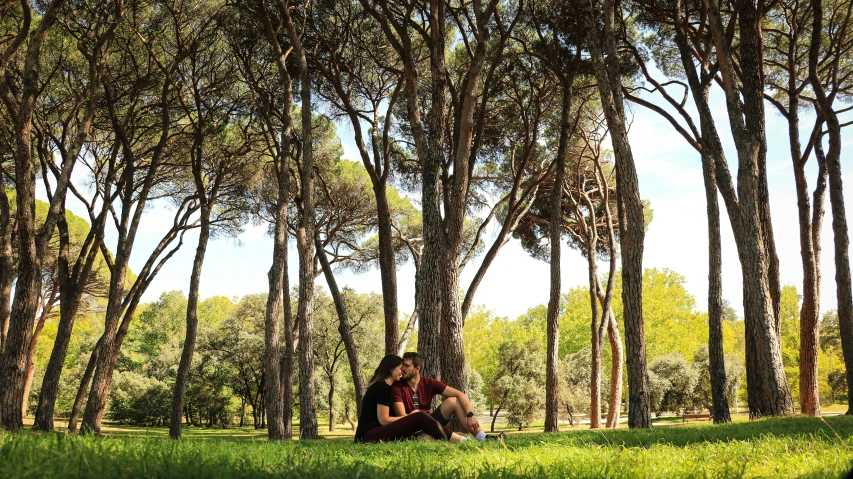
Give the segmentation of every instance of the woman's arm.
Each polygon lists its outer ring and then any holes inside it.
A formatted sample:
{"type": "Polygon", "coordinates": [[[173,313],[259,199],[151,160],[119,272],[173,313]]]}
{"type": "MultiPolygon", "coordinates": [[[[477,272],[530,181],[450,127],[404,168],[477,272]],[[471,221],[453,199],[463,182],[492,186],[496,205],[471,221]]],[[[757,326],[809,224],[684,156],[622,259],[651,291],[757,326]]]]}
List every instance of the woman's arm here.
{"type": "MultiPolygon", "coordinates": [[[[402,418],[404,416],[391,416],[389,407],[384,405],[378,404],[377,407],[377,414],[379,422],[383,426],[390,423],[402,418]]],[[[413,412],[421,412],[418,410],[414,410],[413,412]]]]}

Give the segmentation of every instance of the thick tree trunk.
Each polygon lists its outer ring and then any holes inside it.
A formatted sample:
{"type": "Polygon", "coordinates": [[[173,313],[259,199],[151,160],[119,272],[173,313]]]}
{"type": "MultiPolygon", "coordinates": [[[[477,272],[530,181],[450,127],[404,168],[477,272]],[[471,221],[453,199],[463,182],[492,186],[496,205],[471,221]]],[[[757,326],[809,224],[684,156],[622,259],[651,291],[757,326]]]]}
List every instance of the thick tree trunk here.
{"type": "Polygon", "coordinates": [[[198,325],[197,309],[199,300],[199,291],[202,269],[210,234],[210,217],[212,204],[206,203],[201,212],[201,226],[199,238],[192,269],[187,304],[185,338],[177,373],[173,398],[169,434],[172,439],[180,439],[182,434],[182,420],[185,400],[197,335],[198,325]]]}
{"type": "Polygon", "coordinates": [[[89,389],[89,385],[94,373],[98,356],[100,353],[104,337],[100,337],[91,354],[76,394],[69,418],[67,432],[72,434],[77,432],[77,425],[80,413],[86,393],[89,389]]]}
{"type": "Polygon", "coordinates": [[[711,380],[711,386],[713,409],[712,414],[715,424],[723,424],[731,421],[726,389],[726,376],[724,354],[722,314],[722,272],[720,218],[716,184],[714,177],[714,158],[708,150],[702,153],[702,164],[706,201],[706,209],[708,218],[709,266],[708,312],[709,334],[708,346],[709,352],[709,372],[711,380]]]}
{"type": "Polygon", "coordinates": [[[424,184],[422,193],[423,203],[423,226],[425,239],[422,260],[416,279],[416,302],[419,308],[418,313],[418,351],[425,361],[421,375],[441,379],[441,361],[439,349],[441,333],[442,298],[441,284],[442,280],[440,243],[441,225],[437,210],[438,191],[437,174],[427,175],[425,166],[424,184]],[[433,187],[427,187],[431,183],[433,187]]]}
{"type": "MultiPolygon", "coordinates": [[[[315,243],[318,258],[320,262],[331,294],[334,302],[339,321],[338,329],[344,344],[354,385],[357,412],[360,416],[362,400],[366,390],[355,340],[352,333],[345,302],[341,294],[322,245],[318,239],[315,243]]],[[[330,376],[330,384],[334,379],[330,376]]],[[[331,405],[331,391],[330,393],[330,409],[331,405]]],[[[330,421],[330,428],[334,425],[330,421]]],[[[333,417],[330,411],[330,418],[333,417]]]]}
{"type": "Polygon", "coordinates": [[[459,276],[458,263],[462,248],[453,246],[442,251],[442,262],[441,266],[442,278],[440,285],[442,293],[442,303],[441,340],[439,345],[441,356],[441,378],[444,383],[468,394],[468,380],[465,368],[465,360],[463,340],[463,326],[459,293],[459,276]]]}
{"type": "Polygon", "coordinates": [[[646,428],[651,426],[651,417],[646,370],[646,350],[642,309],[642,260],[645,229],[643,207],[639,192],[639,185],[633,157],[627,134],[618,61],[606,62],[601,47],[602,39],[609,59],[617,58],[614,24],[615,7],[612,0],[604,0],[604,22],[603,39],[595,26],[589,29],[591,56],[607,123],[610,130],[616,158],[617,196],[622,262],[623,298],[629,392],[628,422],[630,428],[646,428]]]}
{"type": "MultiPolygon", "coordinates": [[[[550,212],[550,285],[546,324],[546,411],[544,428],[545,432],[558,432],[558,397],[559,387],[558,374],[559,352],[559,323],[561,292],[561,270],[562,204],[562,192],[565,179],[566,159],[571,131],[570,119],[573,78],[564,83],[562,95],[560,133],[553,188],[551,193],[550,212]]],[[[593,312],[593,317],[598,316],[593,312]]]]}

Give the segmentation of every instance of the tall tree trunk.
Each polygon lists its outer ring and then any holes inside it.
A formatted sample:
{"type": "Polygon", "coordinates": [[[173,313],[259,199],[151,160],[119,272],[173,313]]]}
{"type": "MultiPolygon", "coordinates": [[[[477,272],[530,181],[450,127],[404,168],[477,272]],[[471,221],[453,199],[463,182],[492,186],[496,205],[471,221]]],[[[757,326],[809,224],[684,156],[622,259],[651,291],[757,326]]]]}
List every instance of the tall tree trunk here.
{"type": "MultiPolygon", "coordinates": [[[[651,426],[651,414],[646,371],[646,349],[642,308],[642,263],[645,229],[643,207],[639,192],[639,185],[631,148],[627,136],[619,64],[616,60],[605,63],[605,58],[601,48],[602,39],[609,59],[618,59],[614,27],[615,6],[612,0],[605,0],[603,39],[599,33],[599,28],[590,21],[590,47],[593,64],[607,124],[610,130],[616,158],[617,196],[622,264],[623,298],[629,392],[628,422],[630,428],[646,428],[651,426]]],[[[591,8],[587,8],[587,14],[591,16],[591,8]]]]}
{"type": "Polygon", "coordinates": [[[0,355],[3,352],[7,336],[11,311],[12,289],[15,272],[15,268],[12,247],[14,223],[8,198],[4,174],[0,174],[0,355]]]}
{"type": "MultiPolygon", "coordinates": [[[[565,179],[566,159],[571,131],[570,119],[572,95],[572,78],[564,82],[562,95],[560,133],[554,183],[551,195],[550,214],[550,284],[546,332],[546,414],[544,428],[545,432],[558,432],[558,395],[559,389],[558,374],[559,352],[559,323],[561,292],[561,269],[562,205],[562,192],[565,179]]],[[[593,317],[597,316],[594,312],[593,317]]]]}
{"type": "MultiPolygon", "coordinates": [[[[783,368],[778,330],[778,273],[773,242],[767,235],[772,235],[766,186],[766,140],[764,132],[763,85],[763,56],[759,13],[753,4],[744,4],[737,14],[740,30],[739,59],[741,74],[736,78],[731,53],[717,0],[706,0],[710,30],[719,61],[729,120],[738,155],[738,177],[736,198],[729,183],[730,179],[717,138],[706,144],[715,151],[717,182],[726,201],[738,249],[744,281],[744,303],[746,342],[747,389],[751,417],[785,414],[793,410],[793,403],[783,368]]],[[[698,98],[697,107],[703,101],[698,98]]]]}
{"type": "MultiPolygon", "coordinates": [[[[795,150],[792,144],[792,157],[794,161],[794,171],[798,210],[800,245],[803,273],[803,290],[800,318],[799,396],[801,413],[814,416],[820,414],[820,408],[818,382],[819,296],[817,264],[814,250],[810,198],[804,168],[800,161],[799,138],[791,136],[791,142],[796,144],[796,158],[793,158],[795,150]]],[[[800,132],[795,121],[789,120],[791,124],[790,129],[800,132]]],[[[796,114],[792,110],[791,117],[796,114]]]]}
{"type": "MultiPolygon", "coordinates": [[[[331,294],[334,302],[339,321],[338,330],[342,338],[347,356],[354,385],[357,412],[360,416],[362,400],[366,391],[366,387],[361,369],[356,343],[352,333],[345,302],[341,294],[322,245],[318,239],[315,243],[318,258],[320,262],[331,294]]],[[[331,406],[331,391],[330,393],[330,408],[331,406]]],[[[330,427],[334,426],[330,422],[330,427]]]]}
{"type": "Polygon", "coordinates": [[[329,379],[329,385],[330,385],[328,394],[329,412],[329,424],[328,428],[329,432],[335,432],[335,421],[334,400],[335,388],[334,379],[334,375],[330,375],[328,379],[329,379]]]}
{"type": "MultiPolygon", "coordinates": [[[[291,395],[291,380],[289,376],[285,385],[282,376],[282,357],[280,351],[280,313],[290,311],[289,301],[282,303],[282,293],[287,293],[284,280],[287,267],[287,216],[289,189],[289,173],[286,166],[286,154],[280,152],[275,167],[275,173],[278,179],[278,194],[276,207],[274,233],[273,262],[268,274],[269,287],[265,315],[265,343],[264,366],[267,379],[264,393],[268,420],[268,438],[272,440],[289,439],[290,435],[285,433],[286,424],[285,419],[284,395],[291,395]]],[[[289,141],[290,133],[289,125],[282,137],[282,149],[285,141],[289,141]]],[[[285,324],[285,341],[289,342],[290,332],[285,324]]],[[[292,105],[285,104],[286,111],[292,111],[292,105]]],[[[290,98],[290,94],[285,95],[290,98]]]]}
{"type": "MultiPolygon", "coordinates": [[[[291,439],[293,435],[292,423],[293,409],[293,376],[295,352],[298,341],[298,331],[294,326],[291,304],[289,277],[288,271],[285,267],[283,272],[282,301],[283,322],[282,327],[284,332],[285,348],[281,358],[281,376],[280,380],[282,392],[282,407],[283,439],[291,439]]],[[[287,249],[286,246],[283,250],[282,261],[287,264],[287,249]]]]}
{"type": "Polygon", "coordinates": [[[89,359],[74,400],[68,422],[67,428],[67,432],[72,434],[77,432],[77,426],[78,420],[82,406],[96,367],[98,355],[100,354],[103,341],[103,337],[101,337],[94,347],[89,359]]]}
{"type": "MultiPolygon", "coordinates": [[[[818,61],[821,53],[823,13],[822,0],[811,0],[813,15],[812,35],[809,54],[809,79],[817,101],[818,112],[826,123],[829,140],[829,149],[823,160],[828,177],[833,233],[835,250],[836,286],[839,325],[841,336],[842,348],[846,369],[848,396],[853,398],[853,332],[853,291],[851,287],[851,279],[849,253],[849,236],[843,194],[843,186],[840,159],[842,145],[841,140],[841,126],[836,113],[832,106],[832,99],[828,98],[818,75],[818,61]]],[[[853,405],[849,405],[846,414],[853,415],[853,405]]],[[[816,154],[822,154],[822,145],[817,145],[816,154]]]]}
{"type": "Polygon", "coordinates": [[[399,316],[397,300],[397,285],[395,255],[393,241],[393,233],[390,210],[387,197],[386,186],[384,181],[374,183],[373,188],[377,203],[379,264],[383,299],[383,306],[385,321],[385,354],[396,354],[399,347],[399,316]]]}
{"type": "Polygon", "coordinates": [[[726,389],[726,375],[724,355],[722,312],[722,271],[720,217],[716,183],[714,177],[714,159],[708,147],[702,153],[702,164],[706,203],[709,248],[708,297],[708,313],[709,335],[708,345],[709,355],[709,372],[711,380],[711,386],[713,410],[712,415],[715,424],[723,424],[731,421],[726,389]]]}
{"type": "Polygon", "coordinates": [[[302,136],[303,136],[302,163],[299,173],[301,183],[300,192],[302,207],[302,213],[297,234],[297,248],[299,255],[299,294],[297,318],[300,334],[298,351],[300,363],[299,371],[300,417],[300,439],[314,439],[318,438],[314,376],[313,341],[314,317],[314,237],[315,225],[313,144],[312,139],[312,105],[311,78],[305,51],[302,46],[297,29],[293,22],[288,8],[279,4],[279,9],[286,27],[297,62],[300,74],[301,94],[302,136]]]}
{"type": "Polygon", "coordinates": [[[461,314],[461,303],[459,295],[459,273],[458,264],[461,253],[461,244],[456,244],[442,251],[441,276],[442,307],[441,338],[439,348],[441,355],[441,380],[447,384],[467,394],[468,390],[468,380],[465,368],[465,360],[463,338],[463,324],[461,314]]]}
{"type": "Polygon", "coordinates": [[[105,330],[99,345],[100,349],[96,356],[96,368],[92,380],[91,390],[84,410],[81,431],[82,433],[99,432],[101,418],[106,402],[113,371],[110,360],[113,355],[119,323],[122,312],[122,301],[126,276],[129,254],[127,250],[130,246],[120,242],[111,274],[110,289],[105,316],[105,330]]]}
{"type": "Polygon", "coordinates": [[[180,361],[177,373],[173,398],[169,434],[172,439],[180,439],[182,434],[182,420],[185,400],[197,335],[198,325],[197,309],[199,300],[199,291],[202,269],[210,234],[210,218],[212,205],[206,200],[201,211],[201,226],[199,238],[191,274],[187,304],[186,321],[186,332],[180,361]]]}

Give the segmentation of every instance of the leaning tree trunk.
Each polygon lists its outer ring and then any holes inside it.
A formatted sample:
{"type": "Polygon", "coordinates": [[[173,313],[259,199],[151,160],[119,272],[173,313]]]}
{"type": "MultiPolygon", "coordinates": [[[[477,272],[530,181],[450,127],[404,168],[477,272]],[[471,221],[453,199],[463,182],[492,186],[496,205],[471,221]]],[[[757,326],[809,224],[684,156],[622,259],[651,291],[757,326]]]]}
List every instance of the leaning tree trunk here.
{"type": "Polygon", "coordinates": [[[615,6],[612,0],[604,0],[604,23],[603,40],[599,34],[598,27],[593,24],[591,4],[586,9],[588,23],[593,26],[589,28],[591,57],[607,123],[610,130],[616,159],[617,197],[622,263],[623,299],[629,393],[628,423],[630,428],[646,428],[651,426],[651,414],[646,371],[646,349],[642,308],[642,261],[645,230],[643,206],[639,191],[639,184],[632,152],[627,135],[618,61],[606,62],[601,47],[602,39],[609,59],[618,58],[614,27],[615,6]]]}
{"type": "Polygon", "coordinates": [[[68,259],[68,250],[70,243],[64,205],[57,224],[60,242],[60,251],[58,260],[60,308],[60,315],[53,347],[45,372],[38,400],[33,428],[37,431],[53,431],[55,406],[61,377],[77,314],[83,296],[85,285],[89,280],[93,267],[103,241],[103,230],[107,211],[102,211],[100,219],[91,226],[97,230],[90,233],[92,240],[89,244],[85,259],[81,258],[84,252],[80,251],[72,271],[68,259]]]}
{"type": "Polygon", "coordinates": [[[99,433],[101,419],[106,402],[113,372],[110,360],[112,356],[122,311],[122,301],[126,277],[128,257],[127,247],[123,241],[119,246],[111,273],[108,303],[105,315],[105,330],[99,343],[100,349],[96,357],[95,371],[92,380],[92,385],[83,415],[81,433],[87,433],[92,432],[99,433]]]}
{"type": "MultiPolygon", "coordinates": [[[[349,321],[346,305],[338,287],[324,249],[320,241],[316,239],[315,244],[318,257],[334,302],[339,321],[338,330],[343,341],[349,364],[354,387],[358,415],[360,416],[362,400],[365,394],[366,389],[360,363],[356,344],[349,321]]],[[[330,411],[330,427],[334,427],[331,420],[333,416],[330,411]]],[[[331,400],[332,394],[330,391],[330,409],[332,405],[331,400]]],[[[332,384],[333,378],[330,378],[330,385],[332,384]]]]}
{"type": "Polygon", "coordinates": [[[72,434],[77,432],[77,425],[81,409],[88,390],[90,382],[93,376],[103,341],[103,337],[101,337],[94,347],[89,359],[74,400],[68,422],[67,428],[67,432],[72,434]]]}
{"type": "Polygon", "coordinates": [[[441,355],[441,380],[450,386],[468,394],[468,380],[465,368],[465,362],[461,310],[461,304],[459,294],[459,274],[458,263],[461,251],[461,245],[457,243],[443,250],[441,256],[441,279],[440,286],[442,294],[441,312],[442,310],[441,332],[439,348],[441,355]]]}
{"type": "Polygon", "coordinates": [[[34,328],[27,356],[27,365],[22,404],[21,407],[21,413],[25,418],[29,399],[29,395],[31,390],[35,369],[35,356],[37,344],[48,317],[53,307],[57,287],[52,289],[51,296],[42,306],[42,311],[34,328]]]}
{"type": "Polygon", "coordinates": [[[201,223],[200,234],[192,269],[187,303],[185,340],[177,373],[173,398],[169,434],[172,439],[180,439],[182,435],[182,426],[184,405],[197,335],[198,325],[197,308],[199,300],[199,291],[202,268],[210,235],[210,226],[211,204],[207,202],[202,209],[200,219],[201,223]]]}
{"type": "Polygon", "coordinates": [[[711,380],[711,388],[713,409],[712,414],[715,424],[723,424],[731,421],[726,389],[726,376],[724,354],[722,314],[722,274],[720,218],[716,184],[714,177],[714,159],[710,152],[710,148],[706,148],[702,155],[702,165],[705,191],[708,226],[709,252],[709,267],[708,312],[709,334],[708,346],[709,352],[709,372],[711,380]]]}

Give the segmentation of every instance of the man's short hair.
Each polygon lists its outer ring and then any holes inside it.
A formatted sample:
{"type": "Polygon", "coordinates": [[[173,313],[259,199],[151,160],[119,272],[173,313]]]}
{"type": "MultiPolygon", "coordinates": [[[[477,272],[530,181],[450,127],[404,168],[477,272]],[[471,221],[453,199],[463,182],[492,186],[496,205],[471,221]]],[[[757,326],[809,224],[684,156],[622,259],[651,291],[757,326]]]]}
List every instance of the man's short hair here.
{"type": "Polygon", "coordinates": [[[416,352],[405,352],[403,356],[403,361],[411,361],[414,367],[418,368],[422,368],[423,364],[423,360],[421,356],[416,352]]]}

